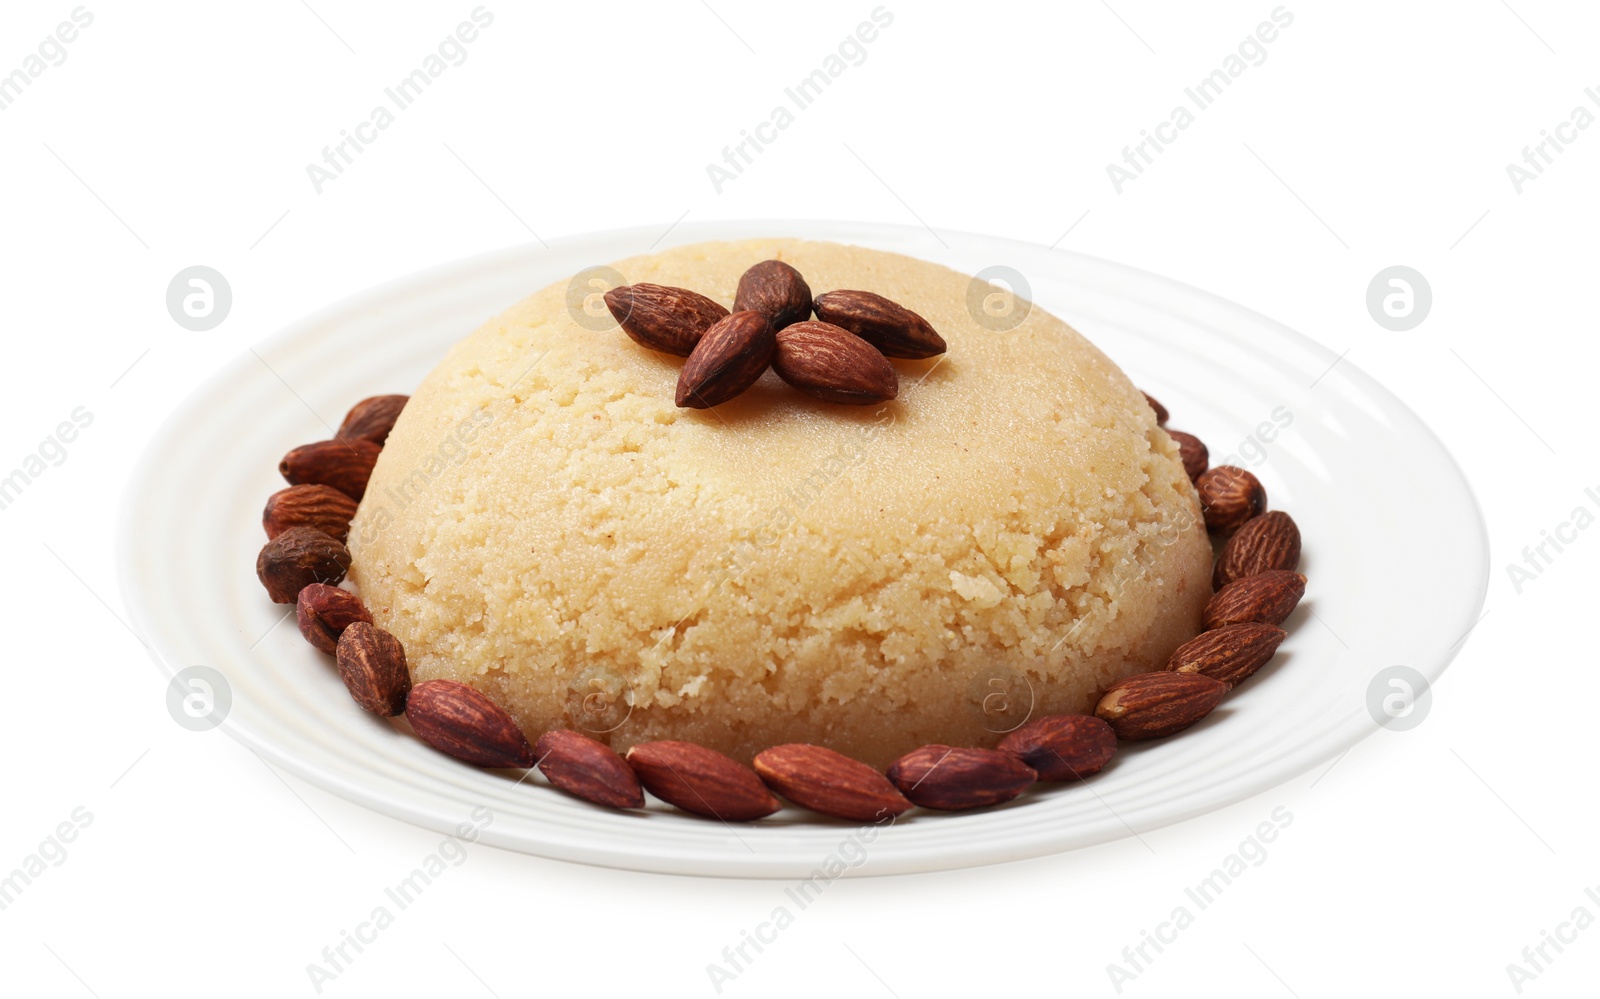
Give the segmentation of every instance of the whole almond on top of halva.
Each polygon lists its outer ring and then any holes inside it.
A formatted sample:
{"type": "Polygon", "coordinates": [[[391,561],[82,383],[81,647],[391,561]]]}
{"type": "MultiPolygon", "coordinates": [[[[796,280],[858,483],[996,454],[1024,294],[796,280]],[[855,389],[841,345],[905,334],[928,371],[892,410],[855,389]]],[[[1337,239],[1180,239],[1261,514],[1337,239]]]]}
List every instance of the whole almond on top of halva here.
{"type": "Polygon", "coordinates": [[[741,394],[758,380],[770,364],[776,343],[772,325],[763,313],[752,310],[735,312],[714,324],[706,331],[680,370],[675,392],[675,404],[680,407],[704,409],[718,405],[741,394]]]}
{"type": "Polygon", "coordinates": [[[759,312],[768,317],[774,330],[809,319],[812,309],[812,297],[811,290],[800,272],[785,262],[773,259],[760,262],[750,267],[740,278],[733,308],[734,312],[750,310],[759,312]]]}
{"type": "Polygon", "coordinates": [[[831,402],[853,405],[869,405],[894,399],[898,392],[898,376],[884,356],[868,342],[841,328],[821,321],[807,321],[790,325],[777,333],[772,366],[782,379],[803,392],[831,402]]]}
{"type": "Polygon", "coordinates": [[[710,298],[687,289],[640,282],[614,288],[603,295],[606,305],[625,333],[636,342],[649,349],[684,357],[689,356],[705,331],[729,314],[728,310],[710,298]]]}
{"type": "Polygon", "coordinates": [[[871,344],[887,357],[917,359],[932,357],[944,353],[947,348],[945,341],[923,317],[891,300],[871,292],[855,290],[838,290],[825,293],[814,300],[813,307],[819,320],[847,330],[871,344]]]}

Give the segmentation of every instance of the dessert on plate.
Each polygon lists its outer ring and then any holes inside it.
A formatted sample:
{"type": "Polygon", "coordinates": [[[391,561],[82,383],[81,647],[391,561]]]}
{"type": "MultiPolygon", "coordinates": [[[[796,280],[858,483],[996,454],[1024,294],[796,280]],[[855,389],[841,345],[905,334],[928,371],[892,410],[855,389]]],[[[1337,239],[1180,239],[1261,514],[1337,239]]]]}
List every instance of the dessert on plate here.
{"type": "Polygon", "coordinates": [[[456,680],[485,694],[529,736],[570,728],[623,751],[639,743],[681,739],[748,761],[767,748],[798,742],[823,746],[878,768],[923,745],[992,747],[1029,717],[1089,713],[1118,680],[1164,669],[1175,649],[1197,636],[1212,589],[1212,548],[1184,456],[1138,388],[1082,335],[1036,306],[1008,330],[969,310],[970,276],[897,254],[824,242],[773,239],[688,245],[612,264],[628,286],[694,290],[724,310],[739,305],[741,277],[764,260],[789,264],[818,296],[842,288],[879,295],[925,319],[945,352],[893,359],[889,384],[852,399],[818,398],[783,359],[802,334],[776,331],[775,366],[724,400],[716,370],[685,393],[686,363],[574,305],[566,280],[532,294],[456,345],[411,396],[382,444],[348,533],[349,572],[375,625],[401,640],[412,681],[456,680]]]}

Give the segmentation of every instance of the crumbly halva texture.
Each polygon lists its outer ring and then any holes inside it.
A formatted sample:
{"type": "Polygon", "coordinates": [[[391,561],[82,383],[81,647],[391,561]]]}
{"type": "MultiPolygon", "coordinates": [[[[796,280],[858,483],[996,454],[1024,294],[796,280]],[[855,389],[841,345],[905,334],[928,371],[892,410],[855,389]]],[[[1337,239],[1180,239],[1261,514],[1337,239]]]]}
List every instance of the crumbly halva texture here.
{"type": "Polygon", "coordinates": [[[352,575],[378,625],[402,639],[415,682],[448,678],[471,684],[507,709],[532,739],[552,728],[577,728],[620,749],[657,738],[693,741],[747,760],[766,746],[816,742],[880,767],[923,743],[990,747],[1027,715],[1091,711],[1099,692],[1127,674],[1160,669],[1173,648],[1196,634],[1210,589],[1211,553],[1195,494],[1175,446],[1126,375],[1077,332],[1035,306],[1015,330],[990,331],[968,313],[969,276],[905,256],[831,243],[777,239],[692,245],[614,263],[625,279],[691,288],[731,307],[742,272],[772,257],[795,265],[816,292],[864,288],[921,313],[950,345],[945,357],[899,362],[900,398],[878,407],[843,407],[800,395],[768,371],[752,389],[708,412],[673,405],[681,359],[645,350],[616,329],[593,331],[570,308],[566,279],[523,300],[455,346],[413,395],[386,442],[351,530],[352,575]]]}

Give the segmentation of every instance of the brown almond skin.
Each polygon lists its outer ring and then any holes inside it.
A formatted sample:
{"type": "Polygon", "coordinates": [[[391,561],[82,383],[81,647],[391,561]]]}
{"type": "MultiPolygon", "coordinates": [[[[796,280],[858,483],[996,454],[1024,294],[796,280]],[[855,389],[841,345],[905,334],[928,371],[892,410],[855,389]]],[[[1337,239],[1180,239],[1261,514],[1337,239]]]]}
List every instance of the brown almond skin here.
{"type": "Polygon", "coordinates": [[[1307,580],[1303,574],[1284,570],[1274,570],[1245,577],[1231,582],[1211,597],[1203,611],[1203,626],[1209,630],[1231,625],[1253,622],[1280,626],[1295,609],[1304,594],[1307,580]]]}
{"type": "Polygon", "coordinates": [[[452,680],[431,680],[415,686],[407,698],[405,714],[417,735],[434,748],[461,761],[484,768],[530,768],[536,760],[532,746],[510,715],[484,695],[470,686],[452,680]]]}
{"type": "Polygon", "coordinates": [[[1223,536],[1231,535],[1247,521],[1265,512],[1267,505],[1266,491],[1256,476],[1244,469],[1233,466],[1225,465],[1213,468],[1196,478],[1195,483],[1202,505],[1202,511],[1208,530],[1223,536]]]}
{"type": "Polygon", "coordinates": [[[690,290],[647,283],[639,283],[610,289],[604,296],[607,307],[629,337],[646,348],[683,357],[689,356],[705,331],[718,321],[729,315],[729,311],[717,302],[690,290]]]}
{"type": "Polygon", "coordinates": [[[1169,417],[1169,412],[1161,403],[1148,393],[1142,393],[1147,403],[1154,412],[1159,426],[1165,426],[1169,417]]]}
{"type": "Polygon", "coordinates": [[[290,485],[317,484],[330,486],[358,501],[362,498],[368,481],[381,450],[380,446],[368,440],[328,440],[300,446],[290,451],[280,462],[279,472],[290,485]]]}
{"type": "Polygon", "coordinates": [[[330,486],[318,484],[294,485],[270,495],[263,511],[263,527],[270,540],[290,527],[301,526],[315,528],[343,542],[347,539],[350,523],[358,508],[357,502],[346,494],[330,486]]]}
{"type": "Polygon", "coordinates": [[[1197,481],[1207,470],[1209,462],[1209,452],[1207,447],[1198,437],[1179,430],[1167,428],[1166,432],[1178,444],[1180,457],[1191,482],[1197,481]]]}
{"type": "Polygon", "coordinates": [[[758,380],[770,364],[776,343],[772,325],[763,313],[747,310],[735,312],[714,324],[705,332],[679,373],[675,396],[676,406],[697,409],[707,409],[732,399],[746,390],[758,380]]]}
{"type": "Polygon", "coordinates": [[[639,743],[628,750],[625,758],[647,790],[683,811],[729,822],[753,821],[777,811],[782,805],[752,769],[721,753],[692,743],[677,741],[639,743]]]}
{"type": "Polygon", "coordinates": [[[1292,571],[1298,567],[1301,551],[1300,532],[1292,517],[1282,511],[1270,511],[1247,521],[1226,543],[1216,559],[1213,578],[1213,588],[1220,590],[1236,580],[1274,570],[1292,571]]]}
{"type": "Polygon", "coordinates": [[[836,290],[818,296],[812,305],[818,320],[842,328],[866,341],[887,357],[917,359],[932,357],[946,352],[947,346],[944,340],[923,317],[891,300],[871,292],[856,290],[836,290]]]}
{"type": "Polygon", "coordinates": [[[766,784],[779,794],[801,806],[828,816],[859,822],[876,822],[902,814],[914,806],[882,773],[865,764],[825,747],[807,744],[786,744],[765,749],[754,758],[754,769],[766,784]]]}
{"type": "Polygon", "coordinates": [[[866,341],[843,329],[825,322],[807,321],[791,325],[777,332],[772,366],[782,379],[801,391],[830,402],[852,405],[869,405],[889,401],[898,394],[898,375],[883,354],[866,341]]]}
{"type": "Polygon", "coordinates": [[[411,682],[403,647],[398,638],[366,621],[356,621],[345,628],[336,645],[336,658],[340,676],[353,699],[369,712],[386,717],[397,716],[406,711],[411,682]]]}
{"type": "Polygon", "coordinates": [[[1012,753],[997,750],[929,745],[912,751],[893,763],[888,770],[888,779],[914,804],[931,809],[955,811],[994,805],[1013,799],[1037,780],[1035,771],[1012,753]]]}
{"type": "Polygon", "coordinates": [[[1286,631],[1272,625],[1251,622],[1231,625],[1205,632],[1175,649],[1166,666],[1169,671],[1207,676],[1233,686],[1248,678],[1268,662],[1286,637],[1286,631]]]}
{"type": "Polygon", "coordinates": [[[775,259],[763,261],[752,266],[742,275],[736,293],[733,311],[756,311],[766,316],[775,330],[809,319],[812,311],[812,297],[811,290],[801,274],[789,264],[775,259]]]}
{"type": "Polygon", "coordinates": [[[540,737],[534,748],[538,761],[538,768],[553,786],[580,799],[606,807],[621,809],[643,808],[645,802],[642,787],[634,771],[623,758],[607,746],[592,738],[569,730],[553,730],[540,737]]]}
{"type": "Polygon", "coordinates": [[[1231,687],[1227,683],[1199,674],[1162,671],[1131,676],[1109,687],[1094,710],[1096,715],[1109,723],[1120,740],[1137,741],[1164,737],[1190,727],[1211,713],[1231,687]]]}
{"type": "Polygon", "coordinates": [[[351,554],[342,543],[324,532],[309,527],[291,527],[267,542],[258,555],[257,575],[274,603],[295,604],[301,590],[315,583],[334,585],[342,581],[351,563],[351,554]]]}
{"type": "Polygon", "coordinates": [[[341,588],[321,583],[313,583],[300,590],[297,599],[297,627],[310,645],[327,654],[335,655],[340,637],[349,626],[359,622],[372,623],[371,615],[357,595],[341,588]]]}
{"type": "Polygon", "coordinates": [[[339,439],[363,439],[382,446],[386,441],[398,417],[409,399],[406,395],[392,394],[370,397],[359,402],[349,410],[335,436],[339,439]]]}
{"type": "Polygon", "coordinates": [[[1005,736],[996,748],[1002,752],[1012,753],[1036,771],[1040,781],[1069,781],[1083,779],[1098,773],[1114,757],[1117,747],[1116,735],[1109,723],[1091,715],[1053,715],[1032,720],[1005,736]]]}

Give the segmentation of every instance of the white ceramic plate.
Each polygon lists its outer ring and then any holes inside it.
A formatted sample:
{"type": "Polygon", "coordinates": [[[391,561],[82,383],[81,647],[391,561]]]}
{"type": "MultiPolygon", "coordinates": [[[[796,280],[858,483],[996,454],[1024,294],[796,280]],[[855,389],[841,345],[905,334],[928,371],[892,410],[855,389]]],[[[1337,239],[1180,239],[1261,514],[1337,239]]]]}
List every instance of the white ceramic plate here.
{"type": "Polygon", "coordinates": [[[348,405],[364,395],[413,389],[452,344],[516,300],[585,267],[680,243],[777,235],[834,240],[909,254],[974,274],[999,265],[1024,275],[1034,301],[1084,332],[1172,411],[1172,425],[1201,435],[1218,464],[1263,425],[1286,421],[1255,467],[1275,507],[1292,511],[1305,536],[1309,593],[1277,658],[1200,725],[1174,739],[1125,749],[1105,772],[1083,785],[1040,785],[1007,806],[972,814],[913,813],[874,836],[855,875],[915,872],[1014,860],[1112,840],[1186,818],[1262,791],[1331,759],[1377,728],[1368,707],[1370,683],[1381,668],[1402,664],[1437,679],[1478,617],[1488,578],[1486,537],[1469,485],[1439,441],[1401,402],[1350,364],[1277,323],[1197,290],[1112,263],[1000,239],[875,224],[773,221],[699,224],[598,233],[485,256],[381,286],[284,329],[219,373],[179,408],[152,442],[127,496],[119,550],[121,582],[132,618],[169,674],[196,664],[220,670],[232,695],[223,729],[276,765],[342,796],[431,829],[448,832],[483,804],[495,813],[483,841],[552,858],[649,871],[730,876],[801,877],[821,866],[856,829],[790,809],[760,823],[735,827],[677,814],[655,801],[645,814],[607,812],[562,795],[534,775],[525,780],[455,764],[398,727],[365,714],[350,700],[329,661],[306,646],[254,579],[261,502],[278,487],[277,458],[292,445],[329,436],[348,405]],[[1392,571],[1394,551],[1430,568],[1431,586],[1420,590],[1392,571]],[[1394,514],[1396,494],[1427,523],[1394,514]]]}

